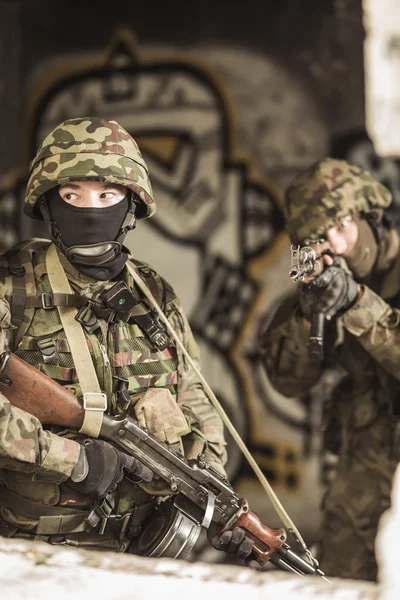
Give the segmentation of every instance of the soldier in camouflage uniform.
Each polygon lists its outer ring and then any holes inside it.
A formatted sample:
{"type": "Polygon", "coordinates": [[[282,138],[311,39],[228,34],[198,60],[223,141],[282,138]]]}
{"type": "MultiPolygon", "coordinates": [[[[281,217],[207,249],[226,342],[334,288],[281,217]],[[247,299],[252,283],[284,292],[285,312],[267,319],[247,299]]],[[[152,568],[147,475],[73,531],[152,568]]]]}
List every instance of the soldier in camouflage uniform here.
{"type": "MultiPolygon", "coordinates": [[[[18,356],[81,397],[82,393],[68,337],[58,310],[61,306],[75,306],[77,311],[76,319],[82,326],[101,390],[106,393],[108,414],[131,414],[163,442],[182,448],[187,458],[194,458],[202,451],[212,466],[223,473],[226,454],[222,423],[181,351],[169,337],[131,275],[132,268],[151,290],[191,357],[198,363],[198,349],[179,301],[170,285],[146,264],[131,258],[122,242],[137,220],[150,217],[156,210],[147,168],[136,142],[118,123],[95,118],[66,120],[45,138],[31,164],[24,209],[28,216],[47,221],[52,240],[30,240],[14,247],[0,257],[0,350],[10,349],[18,356]],[[121,281],[136,301],[129,313],[110,308],[105,299],[121,281]],[[54,252],[69,283],[71,293],[53,293],[49,267],[54,252]]],[[[0,393],[0,509],[2,520],[0,534],[79,546],[127,551],[142,522],[167,493],[157,487],[151,472],[137,461],[128,463],[126,456],[107,443],[73,430],[42,426],[35,417],[15,407],[0,393]],[[86,519],[96,501],[100,501],[115,488],[115,505],[111,515],[88,532],[86,519]]],[[[246,555],[252,550],[250,541],[238,532],[213,541],[219,548],[246,555]]]]}
{"type": "Polygon", "coordinates": [[[294,244],[314,245],[318,255],[326,248],[339,258],[326,255],[322,258],[323,271],[311,280],[298,283],[295,293],[283,301],[271,319],[262,337],[264,364],[273,386],[285,396],[295,396],[310,389],[328,369],[342,370],[343,375],[326,406],[324,433],[325,448],[338,456],[337,471],[323,501],[323,524],[321,566],[328,576],[372,580],[376,579],[377,571],[374,553],[374,542],[380,515],[389,506],[392,477],[399,459],[400,329],[400,265],[398,236],[383,212],[391,203],[391,193],[367,172],[344,161],[325,158],[294,178],[286,190],[284,208],[286,227],[294,244]],[[308,349],[312,313],[323,313],[326,317],[323,361],[310,359],[308,349]]]}

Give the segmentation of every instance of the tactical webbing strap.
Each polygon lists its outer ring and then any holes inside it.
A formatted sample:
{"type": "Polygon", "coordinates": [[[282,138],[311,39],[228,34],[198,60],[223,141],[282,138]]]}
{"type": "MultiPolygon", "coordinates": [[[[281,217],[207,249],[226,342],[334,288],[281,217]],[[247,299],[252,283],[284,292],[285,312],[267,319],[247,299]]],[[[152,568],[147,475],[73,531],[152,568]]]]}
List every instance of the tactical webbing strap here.
{"type": "Polygon", "coordinates": [[[44,363],[51,363],[57,359],[57,353],[55,343],[51,335],[45,335],[38,339],[37,340],[37,345],[42,355],[44,363]]]}
{"type": "Polygon", "coordinates": [[[45,535],[83,532],[88,530],[87,515],[88,513],[83,514],[59,515],[50,516],[42,515],[36,528],[36,535],[45,535]]]}
{"type": "Polygon", "coordinates": [[[165,290],[162,278],[158,276],[156,272],[150,267],[146,265],[141,265],[138,261],[134,261],[138,271],[141,277],[145,279],[146,284],[149,288],[152,294],[155,298],[159,298],[159,304],[164,310],[164,298],[165,290]]]}
{"type": "MultiPolygon", "coordinates": [[[[114,316],[115,312],[109,308],[102,307],[99,303],[92,300],[84,296],[80,296],[76,294],[60,293],[46,293],[46,292],[40,295],[26,295],[25,308],[42,308],[45,310],[50,310],[56,307],[90,308],[97,317],[107,320],[114,316]]],[[[118,313],[120,319],[123,320],[122,313],[118,313]]],[[[11,299],[11,296],[6,296],[7,300],[11,299]]]]}
{"type": "Polygon", "coordinates": [[[0,484],[0,505],[21,515],[29,519],[38,519],[39,522],[36,528],[36,534],[51,534],[86,531],[87,527],[87,518],[88,512],[76,509],[72,509],[64,507],[48,505],[38,502],[34,502],[16,494],[0,484]]]}
{"type": "MultiPolygon", "coordinates": [[[[83,403],[85,411],[84,420],[80,432],[86,435],[97,438],[99,435],[103,419],[103,414],[107,407],[107,398],[100,388],[97,376],[81,324],[76,321],[77,309],[70,306],[57,306],[59,314],[67,338],[83,396],[83,403]]],[[[69,282],[59,259],[56,246],[52,243],[49,247],[46,254],[46,264],[49,280],[53,293],[60,293],[73,294],[69,282]]]]}
{"type": "Polygon", "coordinates": [[[9,266],[9,271],[12,277],[12,281],[13,293],[10,300],[10,308],[12,317],[11,320],[14,327],[19,328],[24,316],[25,304],[26,297],[27,295],[25,281],[25,268],[22,266],[20,258],[17,254],[11,253],[8,258],[9,266]]]}
{"type": "MultiPolygon", "coordinates": [[[[13,511],[29,519],[39,521],[34,534],[44,536],[49,536],[57,534],[73,534],[83,532],[88,530],[88,516],[90,511],[80,510],[80,509],[49,505],[29,500],[16,494],[0,484],[0,506],[13,511]]],[[[107,530],[107,522],[111,521],[119,525],[118,532],[120,537],[124,535],[128,525],[130,530],[139,525],[154,509],[157,503],[155,499],[149,502],[136,508],[131,512],[120,515],[115,515],[105,519],[106,523],[102,523],[103,530],[107,530]]],[[[18,528],[16,527],[14,533],[18,528]]]]}
{"type": "MultiPolygon", "coordinates": [[[[37,337],[25,336],[21,342],[18,347],[19,351],[35,351],[40,350],[40,345],[39,341],[37,337]]],[[[53,339],[52,337],[52,342],[54,343],[55,351],[58,353],[70,353],[70,347],[67,339],[53,339]]],[[[87,339],[87,344],[89,348],[92,347],[90,343],[87,339]]]]}
{"type": "Polygon", "coordinates": [[[34,502],[16,494],[8,489],[4,486],[0,484],[0,505],[26,517],[30,519],[40,519],[42,515],[49,516],[72,515],[87,515],[86,511],[58,506],[49,505],[38,502],[34,502]]]}
{"type": "Polygon", "coordinates": [[[34,310],[26,306],[26,300],[28,292],[36,292],[31,253],[49,244],[49,240],[36,238],[25,241],[22,241],[6,251],[1,257],[0,278],[5,280],[10,277],[12,285],[7,285],[11,292],[6,298],[10,305],[10,310],[12,318],[12,323],[16,328],[13,333],[13,345],[15,349],[28,329],[34,314],[34,310]]]}
{"type": "Polygon", "coordinates": [[[57,306],[69,307],[73,307],[77,308],[82,306],[87,303],[87,298],[75,294],[57,293],[45,293],[35,296],[27,296],[26,305],[29,308],[42,308],[46,310],[50,310],[57,306]]]}

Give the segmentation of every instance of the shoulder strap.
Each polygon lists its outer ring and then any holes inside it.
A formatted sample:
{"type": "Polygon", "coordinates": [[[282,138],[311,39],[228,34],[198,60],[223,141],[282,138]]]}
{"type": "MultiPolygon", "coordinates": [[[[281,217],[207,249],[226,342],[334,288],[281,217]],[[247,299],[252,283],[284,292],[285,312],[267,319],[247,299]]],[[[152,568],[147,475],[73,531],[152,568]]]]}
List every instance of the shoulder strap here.
{"type": "Polygon", "coordinates": [[[171,286],[153,269],[147,264],[131,258],[127,261],[134,264],[140,276],[152,293],[157,302],[164,311],[170,300],[177,298],[171,286]]]}
{"type": "MultiPolygon", "coordinates": [[[[58,306],[57,308],[70,348],[74,365],[76,370],[83,395],[83,404],[85,411],[84,420],[80,432],[86,435],[97,438],[99,435],[103,419],[103,414],[107,407],[107,397],[101,391],[94,365],[88,348],[82,326],[75,318],[77,314],[77,308],[69,306],[58,306]]],[[[53,293],[61,293],[72,294],[72,290],[64,270],[59,259],[56,246],[51,243],[46,254],[46,264],[49,280],[53,293]]]]}
{"type": "Polygon", "coordinates": [[[26,308],[26,301],[27,295],[35,294],[36,287],[32,261],[32,252],[49,244],[49,240],[38,238],[23,241],[15,245],[9,249],[0,256],[0,266],[5,284],[9,293],[9,299],[12,325],[15,327],[13,338],[14,350],[27,331],[31,323],[34,313],[34,308],[26,308]]]}

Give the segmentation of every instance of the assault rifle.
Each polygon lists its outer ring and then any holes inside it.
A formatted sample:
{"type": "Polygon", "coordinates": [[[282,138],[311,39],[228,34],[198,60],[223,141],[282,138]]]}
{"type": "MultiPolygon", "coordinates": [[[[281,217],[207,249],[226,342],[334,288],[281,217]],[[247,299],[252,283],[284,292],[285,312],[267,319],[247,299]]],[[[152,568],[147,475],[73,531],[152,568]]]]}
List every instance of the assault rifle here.
{"type": "MultiPolygon", "coordinates": [[[[253,557],[262,567],[269,561],[279,568],[301,575],[325,575],[316,564],[312,564],[290,549],[286,541],[286,532],[283,528],[271,529],[264,525],[255,513],[251,512],[247,501],[236,494],[228,480],[216,471],[200,456],[190,463],[181,455],[175,454],[129,416],[111,416],[104,414],[100,437],[141,462],[154,472],[155,477],[165,483],[171,497],[170,501],[159,503],[167,509],[150,516],[149,524],[140,535],[136,544],[138,553],[147,556],[165,556],[184,558],[196,543],[201,527],[208,529],[213,525],[220,533],[240,526],[254,542],[253,557]]],[[[35,416],[44,425],[55,425],[80,430],[84,416],[84,409],[79,399],[71,392],[12,353],[3,353],[0,362],[0,390],[7,397],[11,404],[35,416]]],[[[97,525],[101,517],[101,506],[89,514],[88,529],[97,525]]]]}
{"type": "MultiPolygon", "coordinates": [[[[325,253],[333,257],[333,253],[327,249],[317,256],[316,250],[310,245],[306,245],[302,247],[299,245],[291,245],[291,267],[289,273],[290,279],[294,282],[302,282],[307,278],[314,277],[322,273],[323,267],[320,260],[325,253]]],[[[313,313],[311,320],[311,325],[308,350],[309,359],[322,361],[323,355],[325,316],[321,313],[313,313]]],[[[315,240],[314,245],[321,244],[324,240],[315,240]]]]}

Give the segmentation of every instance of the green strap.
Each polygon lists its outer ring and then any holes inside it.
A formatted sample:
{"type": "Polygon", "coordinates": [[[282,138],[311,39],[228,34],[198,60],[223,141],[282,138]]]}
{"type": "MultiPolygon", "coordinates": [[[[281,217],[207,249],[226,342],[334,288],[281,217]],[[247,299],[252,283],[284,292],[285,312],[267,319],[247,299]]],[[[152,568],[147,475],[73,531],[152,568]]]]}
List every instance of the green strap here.
{"type": "MultiPolygon", "coordinates": [[[[107,398],[101,390],[82,326],[75,318],[77,314],[77,309],[73,307],[59,306],[57,308],[70,348],[75,368],[83,395],[85,412],[84,419],[80,432],[96,439],[99,435],[103,419],[103,414],[107,407],[107,398]]],[[[61,293],[72,294],[72,290],[64,270],[59,259],[56,246],[52,243],[49,247],[46,254],[46,264],[49,280],[53,293],[61,293]]]]}
{"type": "Polygon", "coordinates": [[[86,520],[88,512],[84,515],[80,514],[70,515],[46,516],[41,516],[38,524],[36,528],[36,535],[46,535],[83,532],[88,530],[88,524],[86,520]]]}
{"type": "Polygon", "coordinates": [[[57,517],[63,515],[87,515],[87,511],[81,511],[64,507],[54,506],[32,501],[22,497],[9,490],[4,486],[0,485],[0,506],[7,508],[29,519],[39,519],[43,516],[55,516],[57,517]]]}
{"type": "MultiPolygon", "coordinates": [[[[11,510],[29,519],[38,519],[38,524],[35,531],[36,535],[50,535],[70,533],[78,533],[87,531],[87,518],[89,511],[85,511],[64,507],[48,505],[41,503],[32,501],[22,497],[9,490],[0,484],[0,506],[11,510]]],[[[141,523],[154,509],[157,503],[156,499],[151,501],[134,509],[132,516],[129,520],[130,528],[138,527],[141,523]]],[[[121,530],[120,535],[124,535],[123,519],[121,519],[121,530]]],[[[126,515],[130,516],[131,512],[126,515]]]]}
{"type": "MultiPolygon", "coordinates": [[[[25,273],[22,275],[22,268],[19,276],[11,276],[11,296],[7,298],[11,307],[11,312],[17,328],[14,332],[13,337],[13,349],[17,348],[20,341],[28,330],[34,315],[34,310],[26,306],[26,302],[27,294],[35,293],[36,289],[35,279],[31,254],[41,248],[49,244],[49,240],[37,238],[33,238],[19,243],[8,250],[2,257],[6,264],[12,267],[15,262],[13,256],[17,256],[16,260],[20,260],[22,266],[23,264],[25,273]],[[12,300],[14,286],[18,299],[12,300]],[[23,290],[20,282],[23,278],[23,290]],[[21,310],[24,309],[23,314],[21,319],[21,310]],[[14,310],[18,311],[14,317],[14,310]]],[[[18,270],[13,272],[18,274],[18,270]]]]}
{"type": "MultiPolygon", "coordinates": [[[[35,351],[39,350],[40,345],[37,337],[29,336],[25,336],[18,346],[18,351],[35,351]]],[[[63,338],[53,339],[54,345],[57,353],[70,353],[70,347],[67,340],[63,338]]]]}
{"type": "MultiPolygon", "coordinates": [[[[60,516],[42,516],[36,529],[36,535],[45,536],[50,536],[56,534],[75,534],[87,531],[87,526],[86,519],[79,515],[64,515],[60,516]]],[[[144,519],[155,509],[157,501],[150,501],[150,502],[136,508],[132,511],[121,517],[118,522],[121,528],[118,532],[114,531],[114,533],[120,540],[131,532],[137,532],[144,519]]],[[[75,541],[76,545],[79,545],[79,537],[75,539],[74,535],[66,535],[66,541],[68,545],[68,538],[75,541]]],[[[108,518],[104,524],[103,533],[107,533],[108,518]]],[[[51,538],[45,541],[51,542],[51,538]]],[[[101,533],[97,533],[101,537],[101,533]]]]}
{"type": "Polygon", "coordinates": [[[22,265],[20,256],[17,254],[11,253],[8,258],[9,264],[9,269],[12,279],[12,284],[13,292],[10,299],[10,307],[12,318],[12,325],[18,330],[24,317],[25,306],[27,294],[25,282],[26,270],[22,265]]]}
{"type": "Polygon", "coordinates": [[[87,520],[88,512],[80,510],[63,507],[49,505],[29,500],[20,496],[0,485],[0,506],[7,508],[29,519],[38,519],[38,524],[36,530],[36,535],[44,535],[85,531],[87,530],[87,520]]]}

